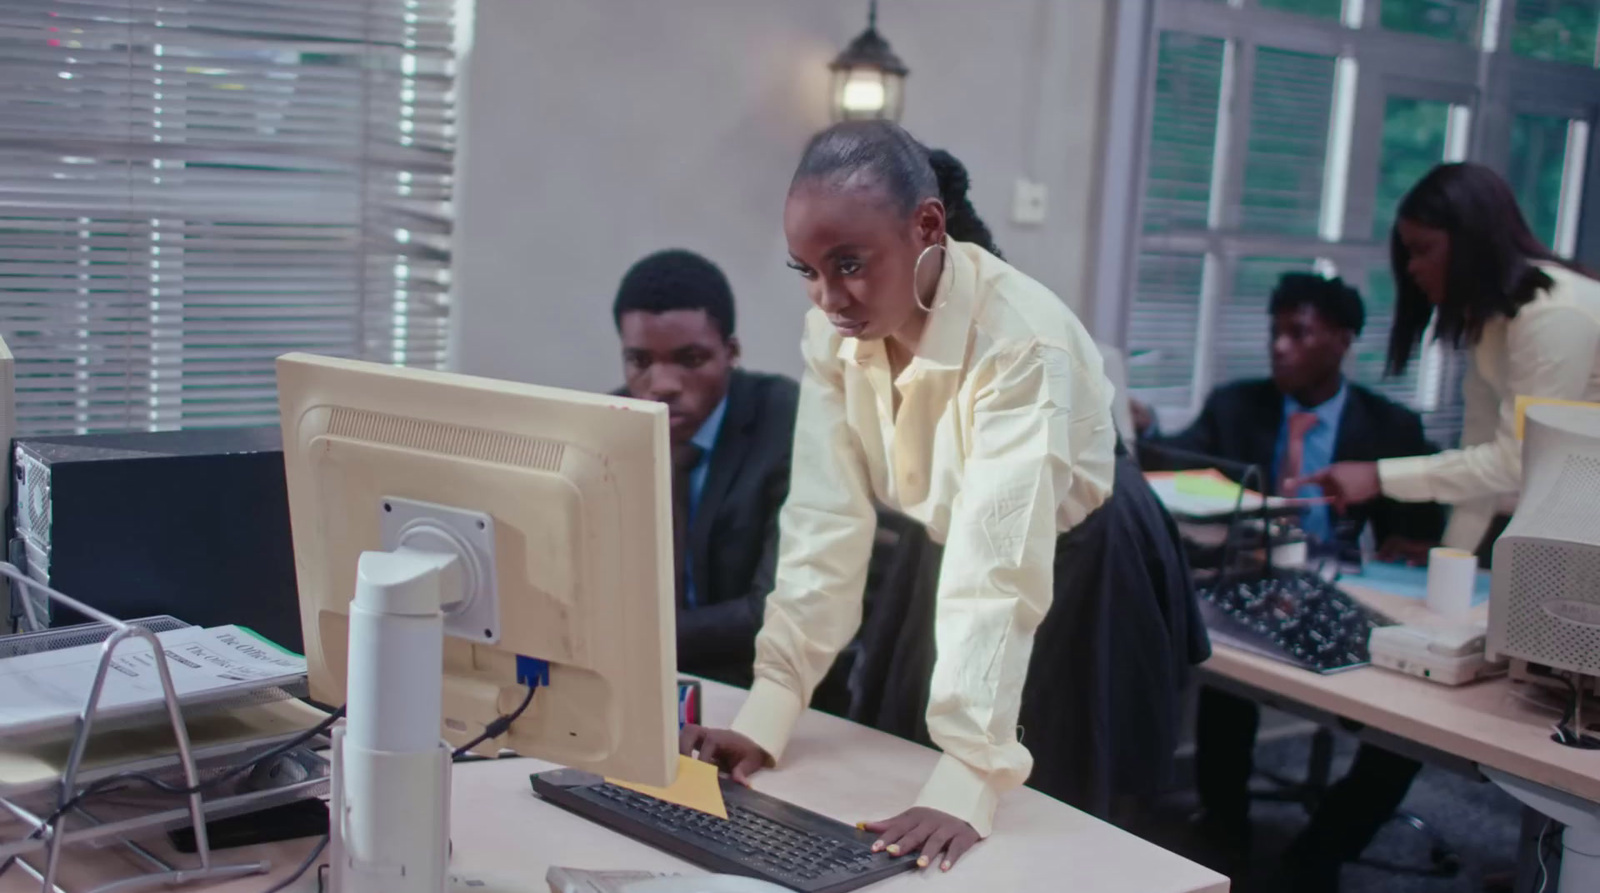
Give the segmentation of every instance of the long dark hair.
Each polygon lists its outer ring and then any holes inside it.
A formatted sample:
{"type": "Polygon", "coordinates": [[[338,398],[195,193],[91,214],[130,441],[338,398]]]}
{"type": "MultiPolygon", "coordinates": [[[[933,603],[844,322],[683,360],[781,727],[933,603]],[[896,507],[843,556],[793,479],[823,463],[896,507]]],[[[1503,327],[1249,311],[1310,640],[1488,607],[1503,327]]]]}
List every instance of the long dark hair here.
{"type": "Polygon", "coordinates": [[[1432,319],[1437,339],[1457,347],[1477,342],[1485,323],[1499,315],[1514,319],[1520,308],[1554,285],[1550,276],[1536,266],[1536,262],[1555,262],[1569,267],[1532,233],[1508,183],[1491,169],[1471,162],[1438,165],[1411,189],[1399,205],[1390,240],[1392,270],[1396,287],[1396,300],[1387,358],[1387,375],[1403,374],[1432,319]],[[1443,302],[1435,308],[1408,273],[1410,255],[1398,235],[1400,219],[1445,232],[1449,238],[1449,260],[1443,302]]]}
{"type": "Polygon", "coordinates": [[[970,183],[966,169],[959,160],[945,150],[930,150],[895,123],[879,120],[844,121],[816,134],[807,144],[791,183],[820,178],[843,180],[864,174],[882,186],[901,214],[908,214],[925,198],[939,198],[946,210],[946,231],[951,238],[976,244],[998,257],[1002,256],[988,227],[977,214],[967,195],[970,183]]]}

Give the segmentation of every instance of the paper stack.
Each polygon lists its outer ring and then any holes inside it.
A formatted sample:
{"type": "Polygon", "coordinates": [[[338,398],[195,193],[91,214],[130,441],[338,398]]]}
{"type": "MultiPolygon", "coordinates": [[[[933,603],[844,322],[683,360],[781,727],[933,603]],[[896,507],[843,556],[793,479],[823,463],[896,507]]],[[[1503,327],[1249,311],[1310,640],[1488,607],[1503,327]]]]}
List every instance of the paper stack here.
{"type": "MultiPolygon", "coordinates": [[[[306,668],[305,658],[287,651],[246,628],[232,625],[212,628],[188,627],[158,633],[178,700],[184,706],[238,697],[259,690],[291,685],[304,679],[306,668]]],[[[7,736],[36,734],[71,729],[85,704],[103,655],[101,643],[0,658],[0,687],[7,695],[0,703],[0,732],[7,736]]],[[[124,716],[160,707],[164,698],[154,653],[146,640],[134,639],[121,642],[113,655],[96,712],[96,719],[124,716]]]]}

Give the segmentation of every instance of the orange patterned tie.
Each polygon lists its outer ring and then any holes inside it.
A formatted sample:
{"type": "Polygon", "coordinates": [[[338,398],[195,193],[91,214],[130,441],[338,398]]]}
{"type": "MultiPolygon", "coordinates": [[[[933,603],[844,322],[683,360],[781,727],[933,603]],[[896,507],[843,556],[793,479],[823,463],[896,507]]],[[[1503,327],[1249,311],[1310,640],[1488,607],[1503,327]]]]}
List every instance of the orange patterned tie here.
{"type": "Polygon", "coordinates": [[[1296,494],[1287,492],[1285,484],[1301,475],[1304,455],[1305,439],[1311,430],[1315,428],[1319,420],[1315,413],[1299,412],[1291,415],[1288,421],[1288,437],[1284,459],[1280,472],[1279,492],[1288,497],[1296,494]]]}

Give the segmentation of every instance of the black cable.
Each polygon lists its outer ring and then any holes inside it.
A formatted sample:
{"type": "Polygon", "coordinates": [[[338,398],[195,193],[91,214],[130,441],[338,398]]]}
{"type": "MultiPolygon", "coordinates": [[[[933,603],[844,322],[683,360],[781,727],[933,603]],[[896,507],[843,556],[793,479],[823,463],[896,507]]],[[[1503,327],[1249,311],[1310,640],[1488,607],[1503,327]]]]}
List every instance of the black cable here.
{"type": "MultiPolygon", "coordinates": [[[[152,774],[141,771],[129,771],[106,777],[91,783],[61,804],[24,839],[39,839],[46,829],[84,801],[124,782],[137,781],[169,794],[184,796],[201,793],[250,772],[258,765],[278,757],[304,745],[318,736],[326,733],[346,712],[342,705],[316,726],[250,760],[191,787],[174,785],[152,774]]],[[[0,864],[0,876],[4,875],[14,864],[20,856],[13,855],[0,864]]]]}
{"type": "Polygon", "coordinates": [[[528,690],[521,704],[511,713],[500,717],[489,723],[481,734],[453,751],[452,759],[460,759],[468,755],[472,749],[487,741],[505,734],[513,723],[528,709],[538,688],[537,684],[528,685],[528,690]]]}
{"type": "MultiPolygon", "coordinates": [[[[30,834],[29,838],[39,838],[45,829],[88,798],[96,795],[122,782],[137,781],[169,794],[185,796],[203,792],[245,774],[260,764],[296,749],[319,735],[326,733],[337,721],[345,716],[346,708],[341,706],[315,727],[247,762],[234,767],[215,777],[191,786],[176,786],[146,772],[126,772],[104,778],[92,783],[62,804],[30,834]]],[[[487,725],[482,733],[453,752],[453,759],[459,759],[469,754],[472,749],[482,743],[505,734],[509,728],[530,706],[539,686],[530,684],[523,701],[512,713],[499,717],[487,725]]],[[[13,855],[0,864],[0,876],[4,875],[20,857],[13,855]]],[[[309,861],[293,877],[298,878],[309,866],[309,861]]],[[[328,844],[325,838],[317,853],[328,844]]],[[[284,889],[276,886],[273,891],[284,889]]]]}
{"type": "MultiPolygon", "coordinates": [[[[262,893],[280,893],[293,884],[310,869],[330,843],[331,835],[324,835],[316,846],[291,875],[268,888],[262,893]]],[[[319,868],[319,890],[321,883],[321,872],[319,868]]]]}
{"type": "Polygon", "coordinates": [[[1586,734],[1584,729],[1576,721],[1580,709],[1583,692],[1570,676],[1560,675],[1556,678],[1561,679],[1567,686],[1570,696],[1552,739],[1563,745],[1586,750],[1600,750],[1600,739],[1586,734]]]}
{"type": "Polygon", "coordinates": [[[1574,682],[1566,676],[1558,676],[1567,687],[1570,696],[1564,708],[1562,717],[1558,724],[1557,729],[1560,743],[1568,743],[1567,739],[1571,734],[1569,728],[1576,712],[1579,700],[1581,696],[1574,682]]]}

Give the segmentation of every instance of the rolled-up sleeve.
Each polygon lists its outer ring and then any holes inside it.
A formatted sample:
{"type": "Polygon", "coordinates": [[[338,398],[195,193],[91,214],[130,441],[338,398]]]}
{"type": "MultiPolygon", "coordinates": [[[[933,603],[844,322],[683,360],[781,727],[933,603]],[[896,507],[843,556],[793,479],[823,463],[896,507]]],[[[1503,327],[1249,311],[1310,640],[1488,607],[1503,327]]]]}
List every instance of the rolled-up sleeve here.
{"type": "Polygon", "coordinates": [[[1506,389],[1498,407],[1498,421],[1492,437],[1485,442],[1428,456],[1381,460],[1378,467],[1383,494],[1401,500],[1459,504],[1500,494],[1519,492],[1521,484],[1521,445],[1515,434],[1516,398],[1522,396],[1580,400],[1586,395],[1600,345],[1600,324],[1587,314],[1568,306],[1525,310],[1526,318],[1514,320],[1506,327],[1506,389]]]}
{"type": "Polygon", "coordinates": [[[951,518],[937,594],[936,659],[930,689],[927,722],[930,736],[945,752],[916,802],[967,820],[981,835],[989,835],[1000,795],[1026,782],[1033,760],[1018,738],[1016,726],[1035,633],[1052,601],[1055,545],[1059,530],[1093,512],[1110,494],[1115,437],[1101,386],[1065,351],[1034,343],[994,355],[990,380],[973,390],[971,444],[951,518]]]}
{"type": "Polygon", "coordinates": [[[856,439],[847,424],[842,374],[823,320],[812,315],[803,345],[806,366],[800,389],[789,492],[779,516],[779,547],[774,589],[766,601],[764,624],[757,638],[753,688],[731,728],[756,742],[775,760],[780,759],[794,725],[814,689],[861,624],[863,595],[876,521],[865,462],[856,439]]]}

